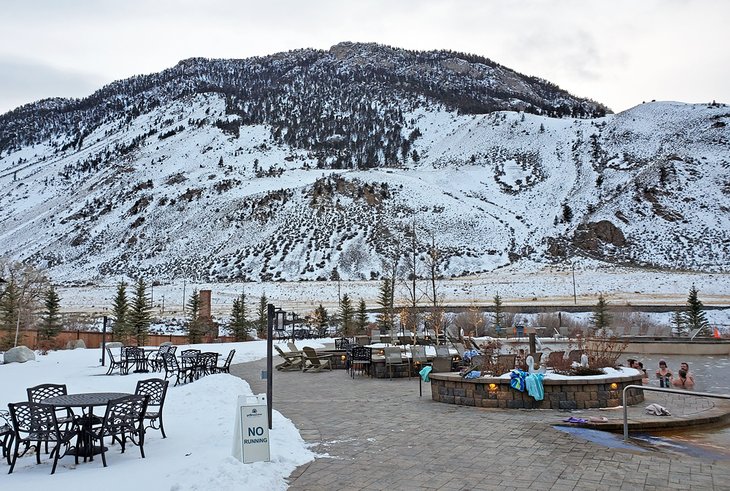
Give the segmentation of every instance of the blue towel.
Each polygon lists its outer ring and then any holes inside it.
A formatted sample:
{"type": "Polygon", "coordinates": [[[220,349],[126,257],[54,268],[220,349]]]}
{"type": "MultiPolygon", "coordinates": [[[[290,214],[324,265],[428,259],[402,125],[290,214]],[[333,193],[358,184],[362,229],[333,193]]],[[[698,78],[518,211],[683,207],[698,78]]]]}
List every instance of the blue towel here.
{"type": "Polygon", "coordinates": [[[480,377],[481,373],[479,370],[473,370],[466,374],[464,378],[467,379],[472,379],[480,377]]]}
{"type": "Polygon", "coordinates": [[[464,352],[463,359],[466,361],[470,361],[472,357],[479,355],[479,352],[476,350],[468,350],[464,352]]]}
{"type": "Polygon", "coordinates": [[[544,374],[540,373],[529,374],[525,379],[525,382],[528,394],[534,398],[534,399],[539,401],[543,400],[544,396],[543,380],[544,374]]]}
{"type": "Polygon", "coordinates": [[[521,392],[525,392],[525,378],[527,374],[523,370],[515,369],[510,372],[511,381],[510,382],[511,387],[521,392]]]}
{"type": "Polygon", "coordinates": [[[430,380],[429,375],[432,370],[432,366],[426,365],[419,372],[419,374],[424,382],[430,382],[430,380]]]}

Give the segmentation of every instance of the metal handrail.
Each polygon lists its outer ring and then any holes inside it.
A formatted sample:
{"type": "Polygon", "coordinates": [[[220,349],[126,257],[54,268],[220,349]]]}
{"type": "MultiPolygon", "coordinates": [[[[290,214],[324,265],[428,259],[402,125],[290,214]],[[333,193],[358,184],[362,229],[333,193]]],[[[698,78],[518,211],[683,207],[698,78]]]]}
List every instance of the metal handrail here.
{"type": "Polygon", "coordinates": [[[689,391],[665,388],[661,388],[639,385],[628,385],[624,387],[622,397],[623,401],[623,430],[624,440],[628,440],[628,410],[626,402],[626,390],[632,388],[658,392],[673,393],[683,395],[688,395],[702,397],[706,397],[724,399],[730,399],[730,395],[726,394],[717,394],[701,392],[689,391]]]}

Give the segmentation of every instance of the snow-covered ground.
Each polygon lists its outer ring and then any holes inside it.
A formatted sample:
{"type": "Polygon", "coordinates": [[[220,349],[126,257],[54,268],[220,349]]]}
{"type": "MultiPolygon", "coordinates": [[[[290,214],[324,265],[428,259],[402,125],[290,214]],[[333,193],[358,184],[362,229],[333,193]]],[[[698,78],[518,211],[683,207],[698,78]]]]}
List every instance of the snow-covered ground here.
{"type": "MultiPolygon", "coordinates": [[[[130,446],[123,455],[118,444],[109,446],[107,453],[108,468],[104,468],[99,456],[92,462],[74,464],[73,455],[61,458],[54,476],[50,475],[52,460],[44,454],[41,465],[37,465],[34,456],[26,456],[18,460],[12,475],[5,475],[7,468],[0,465],[0,489],[103,489],[107,490],[150,489],[190,490],[199,489],[232,490],[254,489],[261,490],[286,489],[285,479],[296,467],[312,460],[316,456],[308,448],[291,421],[274,411],[270,440],[271,462],[244,464],[232,457],[236,403],[239,395],[251,395],[251,389],[246,382],[232,375],[219,374],[202,378],[192,383],[169,388],[164,409],[164,419],[167,438],[163,439],[159,431],[148,430],[145,443],[145,459],[141,458],[138,447],[130,446]]],[[[100,349],[84,349],[51,352],[47,355],[37,355],[35,361],[0,365],[0,407],[7,408],[7,403],[26,400],[26,388],[43,383],[66,383],[69,393],[98,392],[134,392],[137,380],[160,376],[154,373],[104,376],[107,368],[100,366],[100,349]]],[[[263,340],[245,343],[194,345],[204,351],[217,351],[224,355],[231,349],[236,349],[235,363],[265,358],[267,346],[263,340]]],[[[320,347],[319,342],[307,341],[308,346],[320,347]]]]}

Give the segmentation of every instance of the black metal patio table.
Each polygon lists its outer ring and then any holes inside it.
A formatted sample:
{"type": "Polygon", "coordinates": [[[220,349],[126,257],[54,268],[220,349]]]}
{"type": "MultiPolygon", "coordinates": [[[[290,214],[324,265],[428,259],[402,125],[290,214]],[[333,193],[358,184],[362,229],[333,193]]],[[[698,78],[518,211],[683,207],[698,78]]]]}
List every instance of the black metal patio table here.
{"type": "Polygon", "coordinates": [[[93,412],[94,407],[102,406],[106,407],[109,401],[122,397],[132,395],[128,393],[101,392],[99,393],[88,393],[70,394],[51,397],[43,400],[41,404],[47,405],[60,408],[76,408],[81,407],[84,413],[81,418],[82,424],[79,428],[79,436],[77,445],[75,449],[68,453],[79,455],[77,456],[93,459],[93,455],[101,453],[102,447],[94,447],[91,438],[91,432],[95,419],[93,412]]]}

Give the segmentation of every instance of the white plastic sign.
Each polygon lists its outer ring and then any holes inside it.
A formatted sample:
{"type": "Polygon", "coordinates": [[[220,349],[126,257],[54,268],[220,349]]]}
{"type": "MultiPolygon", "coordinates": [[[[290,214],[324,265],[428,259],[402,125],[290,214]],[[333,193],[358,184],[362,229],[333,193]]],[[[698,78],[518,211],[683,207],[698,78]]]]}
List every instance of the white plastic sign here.
{"type": "Polygon", "coordinates": [[[234,457],[245,463],[250,463],[270,460],[270,451],[268,417],[265,393],[253,396],[238,396],[234,449],[234,457]]]}

